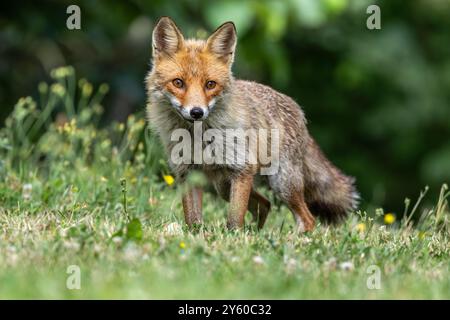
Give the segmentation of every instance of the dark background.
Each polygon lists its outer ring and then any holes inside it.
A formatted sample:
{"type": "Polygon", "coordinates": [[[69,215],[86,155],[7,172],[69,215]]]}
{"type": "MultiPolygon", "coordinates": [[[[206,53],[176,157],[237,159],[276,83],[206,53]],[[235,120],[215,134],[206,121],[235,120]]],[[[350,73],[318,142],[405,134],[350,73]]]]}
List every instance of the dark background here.
{"type": "Polygon", "coordinates": [[[149,68],[151,48],[151,32],[157,18],[163,15],[171,16],[188,37],[204,37],[224,21],[233,20],[237,26],[239,40],[234,71],[237,77],[259,81],[293,97],[305,109],[310,130],[328,157],[348,174],[355,176],[365,204],[384,207],[389,211],[401,212],[405,196],[414,199],[425,185],[429,185],[433,202],[441,184],[450,181],[450,0],[387,1],[339,0],[245,1],[136,1],[18,1],[0,5],[0,118],[1,124],[21,96],[38,96],[37,83],[48,80],[50,70],[61,65],[73,65],[78,77],[85,77],[97,85],[106,81],[111,89],[103,103],[106,110],[103,125],[115,120],[123,121],[130,113],[143,110],[145,105],[144,77],[149,68]],[[67,30],[66,25],[66,7],[77,3],[81,9],[81,30],[67,30]],[[371,3],[381,6],[381,30],[366,29],[367,8],[371,3]]]}

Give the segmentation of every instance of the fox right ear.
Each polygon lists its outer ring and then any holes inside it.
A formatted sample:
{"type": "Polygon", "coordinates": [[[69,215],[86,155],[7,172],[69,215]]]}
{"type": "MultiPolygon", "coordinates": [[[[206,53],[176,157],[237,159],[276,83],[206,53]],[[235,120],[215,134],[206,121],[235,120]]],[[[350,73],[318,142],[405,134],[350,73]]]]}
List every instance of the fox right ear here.
{"type": "Polygon", "coordinates": [[[236,46],[237,37],[236,30],[234,23],[229,21],[223,24],[208,38],[207,43],[208,48],[214,53],[225,60],[227,62],[233,62],[234,54],[236,46]]]}
{"type": "Polygon", "coordinates": [[[161,17],[157,23],[153,31],[152,38],[153,56],[163,53],[170,55],[174,54],[177,51],[182,47],[184,40],[183,36],[178,28],[171,18],[167,17],[161,17]]]}

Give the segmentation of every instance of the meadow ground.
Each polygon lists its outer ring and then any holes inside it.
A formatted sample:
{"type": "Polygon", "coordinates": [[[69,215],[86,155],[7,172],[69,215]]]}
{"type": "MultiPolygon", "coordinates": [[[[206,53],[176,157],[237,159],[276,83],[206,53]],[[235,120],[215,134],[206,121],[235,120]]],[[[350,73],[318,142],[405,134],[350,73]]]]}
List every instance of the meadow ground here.
{"type": "MultiPolygon", "coordinates": [[[[434,206],[427,208],[421,204],[423,192],[417,202],[405,200],[405,214],[401,220],[379,209],[372,212],[355,212],[344,223],[336,227],[320,225],[311,233],[298,235],[293,230],[293,220],[288,210],[276,202],[263,231],[256,231],[249,220],[245,231],[231,232],[225,229],[226,203],[208,192],[204,199],[204,226],[192,232],[186,229],[183,222],[179,186],[170,176],[159,145],[145,129],[143,116],[129,116],[127,123],[107,125],[100,129],[101,98],[108,88],[104,85],[95,91],[87,80],[75,81],[72,68],[61,68],[53,72],[54,83],[39,85],[40,99],[36,102],[30,98],[22,98],[0,132],[0,298],[101,298],[122,298],[245,299],[250,298],[297,299],[335,298],[354,299],[378,298],[395,299],[450,299],[448,190],[445,184],[434,206]]],[[[202,176],[192,176],[189,183],[204,184],[202,176]]]]}

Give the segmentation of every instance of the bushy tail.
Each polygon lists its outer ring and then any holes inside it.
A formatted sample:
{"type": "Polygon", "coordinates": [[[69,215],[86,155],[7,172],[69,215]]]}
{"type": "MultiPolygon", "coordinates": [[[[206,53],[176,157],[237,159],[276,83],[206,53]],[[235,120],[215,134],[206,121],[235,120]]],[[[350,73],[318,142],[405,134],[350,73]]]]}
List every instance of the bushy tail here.
{"type": "Polygon", "coordinates": [[[311,213],[327,223],[337,223],[347,216],[348,213],[356,209],[360,198],[355,186],[355,178],[344,175],[339,169],[329,162],[313,139],[309,141],[305,156],[304,179],[305,187],[305,199],[311,213]]]}

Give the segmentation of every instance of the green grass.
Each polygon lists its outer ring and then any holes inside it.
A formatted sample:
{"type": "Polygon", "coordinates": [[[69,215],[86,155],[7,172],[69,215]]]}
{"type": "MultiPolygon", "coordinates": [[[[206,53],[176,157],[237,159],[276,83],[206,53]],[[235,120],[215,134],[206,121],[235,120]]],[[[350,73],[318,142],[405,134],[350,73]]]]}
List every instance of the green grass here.
{"type": "MultiPolygon", "coordinates": [[[[176,182],[169,187],[162,177],[168,173],[159,144],[146,130],[142,116],[131,116],[125,124],[111,124],[100,130],[97,124],[101,109],[100,102],[107,89],[104,85],[97,93],[87,81],[80,81],[78,91],[72,68],[62,68],[53,73],[56,85],[40,85],[40,103],[35,103],[31,98],[21,99],[0,134],[0,298],[204,298],[244,299],[249,298],[297,299],[335,298],[356,299],[376,298],[399,299],[407,298],[450,299],[449,256],[449,216],[447,203],[448,191],[445,184],[435,207],[427,208],[420,203],[426,192],[420,196],[417,206],[407,200],[404,218],[388,225],[383,222],[384,211],[354,213],[342,224],[336,227],[318,226],[312,233],[296,235],[292,218],[285,206],[275,206],[263,230],[257,232],[249,221],[244,231],[230,232],[225,229],[226,203],[207,192],[204,199],[204,226],[193,232],[184,228],[180,196],[180,189],[176,182]],[[81,273],[81,290],[69,290],[65,284],[68,278],[67,267],[77,265],[81,273]],[[367,289],[368,268],[374,265],[380,269],[380,289],[367,289]]],[[[200,179],[192,179],[197,183],[205,183],[200,179]]]]}

